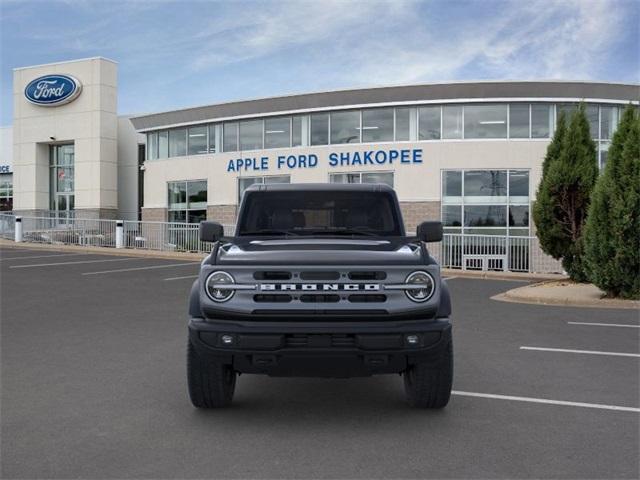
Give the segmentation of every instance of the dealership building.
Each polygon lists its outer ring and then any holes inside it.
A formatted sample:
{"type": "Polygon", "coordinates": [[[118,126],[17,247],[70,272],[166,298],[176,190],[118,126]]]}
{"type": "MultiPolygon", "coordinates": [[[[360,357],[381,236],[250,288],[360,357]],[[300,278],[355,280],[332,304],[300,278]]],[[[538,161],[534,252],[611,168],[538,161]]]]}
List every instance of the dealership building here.
{"type": "Polygon", "coordinates": [[[570,112],[584,101],[601,168],[606,162],[609,145],[624,106],[639,103],[640,85],[576,81],[509,81],[467,82],[381,87],[301,94],[216,104],[143,115],[119,115],[117,107],[117,63],[100,57],[80,60],[14,69],[13,89],[14,115],[12,128],[3,128],[0,167],[0,207],[24,215],[51,215],[155,221],[197,222],[206,218],[226,224],[233,224],[243,192],[250,184],[326,182],[341,183],[387,183],[396,189],[409,232],[423,219],[442,219],[449,233],[527,236],[534,234],[529,212],[541,174],[542,162],[560,112],[570,112]]]}

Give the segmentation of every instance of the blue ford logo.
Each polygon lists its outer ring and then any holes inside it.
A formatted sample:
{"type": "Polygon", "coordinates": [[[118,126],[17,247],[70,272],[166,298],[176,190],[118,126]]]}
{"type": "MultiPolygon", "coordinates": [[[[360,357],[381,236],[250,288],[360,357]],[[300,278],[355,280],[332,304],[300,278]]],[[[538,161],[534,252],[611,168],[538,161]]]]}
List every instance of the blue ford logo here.
{"type": "Polygon", "coordinates": [[[80,82],[72,76],[64,75],[47,75],[32,80],[25,88],[25,96],[30,103],[45,106],[55,106],[71,102],[80,94],[82,86],[80,82]]]}

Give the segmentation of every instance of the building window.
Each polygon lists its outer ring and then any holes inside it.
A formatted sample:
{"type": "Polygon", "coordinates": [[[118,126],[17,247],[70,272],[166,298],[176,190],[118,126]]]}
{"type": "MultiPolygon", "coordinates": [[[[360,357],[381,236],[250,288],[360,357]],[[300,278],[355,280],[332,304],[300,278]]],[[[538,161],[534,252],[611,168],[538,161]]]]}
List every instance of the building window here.
{"type": "Polygon", "coordinates": [[[303,116],[293,116],[292,119],[292,128],[291,143],[293,147],[301,146],[303,141],[302,135],[303,123],[303,116]]]}
{"type": "Polygon", "coordinates": [[[177,181],[168,183],[168,216],[169,222],[190,223],[197,223],[206,220],[207,194],[207,180],[197,180],[195,181],[177,181]]]}
{"type": "Polygon", "coordinates": [[[418,140],[439,140],[441,136],[441,106],[430,106],[428,107],[423,107],[418,109],[418,140]]]}
{"type": "Polygon", "coordinates": [[[264,144],[264,148],[285,148],[291,146],[291,117],[282,117],[278,118],[269,118],[265,119],[264,144]]]}
{"type": "Polygon", "coordinates": [[[367,109],[362,111],[362,142],[366,143],[381,142],[386,142],[393,141],[394,137],[394,108],[377,108],[375,109],[367,109]]]}
{"type": "Polygon", "coordinates": [[[156,160],[158,157],[158,132],[147,133],[147,160],[156,160]]]}
{"type": "Polygon", "coordinates": [[[174,129],[169,131],[169,156],[172,157],[181,156],[185,156],[187,151],[187,147],[186,136],[187,131],[184,127],[180,129],[174,129]]]}
{"type": "Polygon", "coordinates": [[[158,134],[158,159],[164,159],[168,158],[169,154],[168,146],[169,144],[168,131],[159,131],[158,134]]]}
{"type": "Polygon", "coordinates": [[[329,175],[329,179],[330,183],[350,184],[354,183],[381,184],[386,184],[393,188],[394,178],[393,172],[351,172],[347,173],[333,173],[329,175]]]}
{"type": "Polygon", "coordinates": [[[321,114],[314,114],[310,116],[310,120],[311,124],[310,128],[311,138],[311,145],[328,145],[328,127],[329,115],[325,113],[321,114]]]}
{"type": "Polygon", "coordinates": [[[342,111],[340,112],[334,112],[330,114],[331,144],[335,144],[360,143],[360,111],[342,111]]]}
{"type": "Polygon", "coordinates": [[[216,124],[212,124],[208,126],[208,152],[211,153],[216,153],[217,151],[217,145],[216,134],[217,126],[216,124]]]}
{"type": "Polygon", "coordinates": [[[457,203],[461,202],[462,194],[462,171],[443,171],[443,177],[442,188],[443,192],[442,194],[444,202],[452,202],[457,203]]]}
{"type": "Polygon", "coordinates": [[[0,211],[11,211],[13,208],[13,173],[4,173],[0,175],[0,211]]]}
{"type": "Polygon", "coordinates": [[[248,121],[243,121],[239,123],[240,141],[240,150],[244,151],[247,150],[257,150],[263,148],[263,120],[252,120],[248,121]]]}
{"type": "Polygon", "coordinates": [[[238,202],[240,203],[242,199],[244,193],[247,188],[254,184],[280,184],[284,183],[286,184],[290,183],[290,175],[279,175],[277,176],[249,177],[244,177],[238,178],[238,202]]]}
{"type": "Polygon", "coordinates": [[[490,104],[488,105],[469,105],[464,107],[464,138],[469,139],[496,139],[507,138],[507,104],[490,104]]]}
{"type": "Polygon", "coordinates": [[[238,122],[229,122],[223,124],[223,152],[234,152],[238,150],[238,122]]]}
{"type": "Polygon", "coordinates": [[[604,140],[608,140],[612,138],[614,132],[618,122],[618,108],[611,106],[600,106],[600,139],[604,140]]]}
{"type": "Polygon", "coordinates": [[[442,106],[442,139],[462,139],[462,134],[463,124],[462,120],[463,116],[463,107],[457,105],[453,106],[442,106]]]}
{"type": "Polygon", "coordinates": [[[586,107],[585,112],[589,124],[591,136],[592,139],[597,140],[599,136],[599,109],[598,105],[587,104],[586,107]]]}
{"type": "Polygon", "coordinates": [[[75,151],[74,144],[68,144],[66,145],[54,145],[50,146],[50,209],[55,212],[61,217],[71,217],[71,213],[74,209],[75,198],[74,194],[75,158],[74,159],[75,151]]]}
{"type": "Polygon", "coordinates": [[[208,130],[207,126],[200,126],[196,127],[192,127],[188,129],[188,155],[206,154],[208,150],[208,130]]]}
{"type": "Polygon", "coordinates": [[[552,130],[553,120],[553,110],[549,104],[531,104],[531,138],[549,138],[552,130]]]}
{"type": "Polygon", "coordinates": [[[411,108],[409,108],[395,108],[395,141],[410,141],[411,108]]]}
{"type": "Polygon", "coordinates": [[[529,104],[509,104],[509,137],[516,139],[525,139],[530,137],[530,133],[529,129],[530,125],[530,108],[529,104]]]}
{"type": "Polygon", "coordinates": [[[442,175],[442,221],[446,233],[522,236],[529,236],[529,170],[443,170],[442,175]]]}

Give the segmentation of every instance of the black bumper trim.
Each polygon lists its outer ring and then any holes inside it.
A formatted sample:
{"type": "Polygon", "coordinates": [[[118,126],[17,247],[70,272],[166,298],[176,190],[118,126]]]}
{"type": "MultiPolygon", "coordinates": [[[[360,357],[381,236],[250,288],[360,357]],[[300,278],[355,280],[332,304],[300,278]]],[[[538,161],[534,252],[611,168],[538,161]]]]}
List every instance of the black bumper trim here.
{"type": "Polygon", "coordinates": [[[243,373],[262,373],[278,376],[307,376],[340,377],[363,376],[379,373],[395,373],[403,371],[409,364],[425,361],[437,361],[442,351],[451,340],[451,324],[448,319],[408,321],[374,322],[341,323],[319,322],[301,324],[293,322],[252,322],[210,321],[192,317],[189,322],[189,337],[199,355],[233,365],[236,370],[243,373]],[[406,335],[415,335],[419,341],[409,345],[406,335]],[[222,336],[231,338],[231,344],[224,344],[222,336]]]}

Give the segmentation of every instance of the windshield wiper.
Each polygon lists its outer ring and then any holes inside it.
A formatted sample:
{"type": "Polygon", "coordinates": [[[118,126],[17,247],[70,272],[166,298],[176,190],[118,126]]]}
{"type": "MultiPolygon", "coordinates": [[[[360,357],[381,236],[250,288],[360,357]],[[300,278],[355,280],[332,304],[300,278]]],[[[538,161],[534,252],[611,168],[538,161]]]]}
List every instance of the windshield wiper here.
{"type": "Polygon", "coordinates": [[[260,230],[249,231],[245,231],[239,233],[243,236],[262,235],[284,235],[286,236],[291,235],[296,236],[299,234],[288,230],[270,229],[258,229],[260,230]]]}
{"type": "Polygon", "coordinates": [[[304,232],[313,235],[350,235],[373,236],[378,236],[379,234],[371,231],[358,229],[354,228],[341,228],[337,229],[315,230],[308,232],[304,232]]]}

